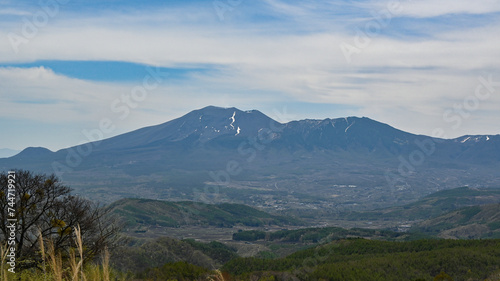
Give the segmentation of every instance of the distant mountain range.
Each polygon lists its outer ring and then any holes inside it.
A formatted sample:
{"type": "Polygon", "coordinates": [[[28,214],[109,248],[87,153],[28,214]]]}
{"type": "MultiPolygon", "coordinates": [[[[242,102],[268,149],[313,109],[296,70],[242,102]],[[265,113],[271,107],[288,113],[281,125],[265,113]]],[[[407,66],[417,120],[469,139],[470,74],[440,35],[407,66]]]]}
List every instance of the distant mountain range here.
{"type": "Polygon", "coordinates": [[[22,151],[5,148],[2,148],[4,149],[0,149],[0,158],[6,158],[11,157],[17,154],[22,151]]]}
{"type": "MultiPolygon", "coordinates": [[[[174,200],[195,200],[207,203],[230,202],[241,203],[273,210],[326,208],[337,211],[371,209],[406,203],[436,191],[462,186],[481,187],[500,187],[500,135],[468,136],[447,140],[408,133],[368,118],[351,117],[335,119],[294,121],[284,124],[278,123],[257,110],[243,111],[236,108],[222,108],[210,106],[189,113],[177,119],[155,126],[148,127],[107,139],[53,152],[43,148],[28,148],[17,155],[0,161],[0,170],[20,168],[58,174],[78,193],[103,202],[108,202],[127,197],[174,200]]],[[[99,134],[90,132],[90,140],[99,134]]]]}

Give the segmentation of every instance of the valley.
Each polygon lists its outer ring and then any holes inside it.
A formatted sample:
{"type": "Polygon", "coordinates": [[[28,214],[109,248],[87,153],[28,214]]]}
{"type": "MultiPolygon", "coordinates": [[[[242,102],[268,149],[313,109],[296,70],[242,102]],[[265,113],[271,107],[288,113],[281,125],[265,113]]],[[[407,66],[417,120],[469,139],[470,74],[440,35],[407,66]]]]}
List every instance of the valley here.
{"type": "Polygon", "coordinates": [[[364,276],[366,280],[399,280],[404,277],[429,279],[447,271],[460,277],[483,278],[495,275],[500,268],[488,265],[497,262],[496,251],[489,249],[499,240],[500,164],[500,136],[466,136],[449,140],[407,133],[371,119],[354,117],[319,120],[303,120],[280,124],[256,110],[242,111],[235,108],[206,107],[160,125],[144,128],[114,137],[54,152],[44,148],[29,148],[12,157],[0,159],[0,169],[23,168],[60,177],[76,197],[87,198],[100,205],[120,231],[111,253],[113,269],[139,278],[172,272],[197,272],[203,276],[210,274],[226,274],[225,280],[266,280],[270,278],[315,278],[319,280],[341,276],[364,276]],[[427,266],[425,261],[437,254],[446,257],[458,254],[468,263],[476,258],[481,261],[464,274],[465,264],[441,260],[441,269],[427,266]],[[346,255],[329,249],[312,269],[302,263],[314,258],[310,252],[337,247],[345,249],[346,255]],[[414,273],[407,275],[402,271],[381,272],[383,267],[415,267],[414,273]],[[352,272],[336,272],[329,270],[332,265],[351,268],[352,272]],[[485,239],[489,241],[476,240],[453,242],[445,239],[485,239]],[[410,264],[400,264],[399,256],[411,260],[410,264]],[[90,154],[80,154],[91,146],[90,154]],[[381,248],[393,250],[380,253],[381,248]]]}

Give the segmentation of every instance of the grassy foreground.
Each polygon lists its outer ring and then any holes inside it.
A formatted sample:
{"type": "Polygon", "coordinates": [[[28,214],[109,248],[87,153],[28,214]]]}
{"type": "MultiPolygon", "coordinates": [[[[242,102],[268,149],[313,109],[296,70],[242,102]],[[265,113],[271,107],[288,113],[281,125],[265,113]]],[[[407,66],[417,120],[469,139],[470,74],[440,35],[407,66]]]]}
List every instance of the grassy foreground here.
{"type": "Polygon", "coordinates": [[[109,253],[106,249],[102,258],[101,264],[96,264],[90,263],[84,264],[83,245],[80,228],[78,227],[74,229],[75,240],[77,247],[74,249],[70,249],[69,253],[65,254],[63,259],[63,253],[55,249],[52,241],[43,239],[41,233],[38,240],[39,244],[40,252],[43,262],[35,268],[26,269],[21,271],[17,268],[14,273],[8,271],[7,258],[7,246],[3,244],[0,250],[2,266],[1,273],[1,281],[17,280],[22,281],[45,281],[52,280],[56,281],[71,280],[77,281],[92,280],[108,281],[113,280],[127,280],[126,275],[118,273],[111,269],[109,265],[109,253]]]}

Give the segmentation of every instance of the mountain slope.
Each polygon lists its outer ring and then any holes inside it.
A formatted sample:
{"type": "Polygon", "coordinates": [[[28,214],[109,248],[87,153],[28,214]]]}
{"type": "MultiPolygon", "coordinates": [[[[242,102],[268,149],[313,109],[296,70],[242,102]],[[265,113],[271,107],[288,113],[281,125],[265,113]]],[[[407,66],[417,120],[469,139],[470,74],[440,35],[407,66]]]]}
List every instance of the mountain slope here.
{"type": "Polygon", "coordinates": [[[244,112],[235,108],[221,108],[210,106],[202,109],[193,111],[179,118],[156,126],[147,127],[111,138],[103,141],[97,147],[97,151],[136,149],[143,147],[159,148],[168,144],[184,142],[201,145],[214,139],[226,136],[245,137],[257,135],[258,131],[262,128],[266,128],[273,120],[258,111],[248,111],[244,112]]]}
{"type": "Polygon", "coordinates": [[[489,205],[474,206],[463,208],[422,222],[413,227],[412,231],[425,233],[431,235],[435,235],[442,238],[451,239],[461,239],[500,238],[500,204],[487,204],[489,205]]]}
{"type": "Polygon", "coordinates": [[[146,268],[163,266],[168,263],[184,262],[208,268],[213,268],[217,267],[231,259],[237,257],[236,250],[223,244],[217,242],[213,242],[206,244],[189,240],[179,240],[168,237],[163,237],[156,239],[139,239],[127,237],[128,243],[120,247],[117,247],[112,250],[112,264],[115,268],[124,272],[143,272],[146,268]]]}
{"type": "Polygon", "coordinates": [[[430,219],[466,207],[478,208],[478,205],[492,204],[500,202],[500,189],[478,189],[466,187],[440,191],[426,196],[415,202],[401,206],[392,207],[384,209],[365,212],[356,212],[349,214],[344,214],[340,216],[352,220],[371,220],[386,219],[407,220],[414,221],[412,220],[430,219]]]}
{"type": "Polygon", "coordinates": [[[500,261],[500,240],[474,240],[470,241],[440,240],[423,240],[407,242],[393,242],[359,239],[336,240],[330,243],[300,251],[283,258],[275,259],[237,258],[225,264],[221,270],[227,271],[237,279],[248,280],[357,280],[375,281],[424,280],[498,280],[492,278],[498,275],[498,265],[500,261]]]}
{"type": "Polygon", "coordinates": [[[467,185],[474,187],[500,187],[500,136],[468,136],[452,140],[445,140],[407,133],[371,119],[354,117],[319,120],[303,120],[280,124],[258,111],[242,111],[235,108],[220,108],[210,106],[187,114],[174,120],[107,139],[53,152],[39,148],[30,148],[13,157],[0,160],[0,170],[20,168],[59,175],[78,193],[103,202],[112,202],[122,198],[139,197],[176,201],[187,200],[207,200],[211,203],[222,202],[242,203],[275,211],[290,209],[332,209],[336,211],[371,209],[404,204],[436,191],[467,185]]]}
{"type": "Polygon", "coordinates": [[[108,207],[112,213],[118,216],[121,220],[125,222],[127,227],[138,228],[142,226],[178,227],[183,225],[196,226],[232,227],[238,224],[248,226],[283,225],[287,225],[300,223],[299,221],[289,218],[271,215],[265,212],[244,205],[234,204],[221,204],[215,205],[191,202],[171,202],[142,199],[122,199],[112,204],[108,207]]]}

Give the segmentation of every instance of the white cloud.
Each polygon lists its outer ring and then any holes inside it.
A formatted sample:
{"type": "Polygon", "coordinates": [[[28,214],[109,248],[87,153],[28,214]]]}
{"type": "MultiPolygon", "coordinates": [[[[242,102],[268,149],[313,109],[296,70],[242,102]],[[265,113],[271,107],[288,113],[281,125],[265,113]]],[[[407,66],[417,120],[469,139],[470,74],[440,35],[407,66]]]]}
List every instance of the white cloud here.
{"type": "Polygon", "coordinates": [[[353,22],[358,21],[368,20],[372,18],[374,14],[385,11],[393,11],[388,7],[397,7],[396,12],[391,16],[396,17],[403,17],[426,18],[450,15],[470,14],[476,15],[496,13],[500,12],[500,1],[496,0],[482,0],[478,1],[460,0],[443,0],[439,1],[427,0],[379,0],[357,1],[340,1],[336,0],[322,1],[296,1],[290,4],[290,1],[272,0],[263,1],[278,15],[285,15],[296,20],[301,20],[307,23],[316,23],[316,19],[321,19],[324,25],[328,25],[327,20],[335,21],[336,17],[340,17],[345,21],[353,22]]]}
{"type": "Polygon", "coordinates": [[[483,0],[479,1],[457,0],[443,0],[439,1],[425,0],[419,0],[417,1],[401,1],[402,5],[404,8],[401,15],[424,18],[425,17],[433,17],[454,14],[484,14],[500,12],[500,1],[496,0],[483,0]]]}
{"type": "Polygon", "coordinates": [[[74,145],[86,140],[81,130],[91,130],[99,128],[99,122],[105,118],[111,120],[116,129],[104,137],[109,137],[146,126],[159,124],[181,116],[194,109],[204,107],[211,104],[221,106],[236,106],[245,109],[245,105],[253,103],[253,99],[258,99],[263,103],[272,102],[272,98],[265,96],[232,95],[231,89],[223,90],[213,85],[195,83],[191,86],[166,81],[158,85],[156,89],[147,91],[147,97],[143,100],[135,100],[131,95],[133,89],[143,83],[106,83],[78,80],[59,75],[48,69],[41,67],[24,69],[20,68],[0,68],[0,121],[0,130],[5,131],[22,133],[21,128],[12,127],[10,120],[17,120],[25,124],[39,124],[39,127],[48,127],[45,131],[32,129],[31,137],[15,141],[2,139],[6,146],[20,149],[29,146],[43,146],[55,150],[74,145]],[[128,115],[123,115],[123,111],[114,110],[111,105],[118,100],[120,108],[127,107],[129,111],[128,115]],[[129,103],[123,100],[122,96],[128,96],[129,103]],[[47,130],[55,131],[47,135],[47,130]],[[213,94],[217,91],[218,95],[213,94]]]}
{"type": "MultiPolygon", "coordinates": [[[[290,101],[341,104],[361,108],[350,115],[364,115],[392,124],[409,131],[429,134],[429,124],[439,123],[446,127],[442,113],[472,94],[477,84],[477,76],[492,74],[499,81],[500,38],[494,35],[500,27],[498,21],[487,26],[451,31],[432,30],[433,38],[414,38],[410,41],[378,35],[372,38],[369,45],[353,56],[352,63],[348,64],[338,45],[345,43],[353,44],[354,35],[343,32],[345,22],[326,22],[325,28],[301,33],[291,32],[281,33],[283,26],[256,22],[242,23],[220,23],[211,21],[214,11],[169,11],[163,10],[147,14],[107,14],[99,16],[63,16],[54,19],[26,44],[20,45],[20,53],[14,54],[8,40],[0,40],[0,60],[4,62],[18,62],[38,60],[106,60],[135,62],[168,67],[205,64],[221,67],[214,73],[193,75],[187,82],[172,81],[155,90],[128,119],[119,123],[118,133],[144,126],[160,123],[181,115],[190,110],[211,104],[257,109],[290,101]]],[[[90,82],[60,76],[45,68],[23,69],[0,69],[0,96],[3,118],[23,118],[37,122],[78,122],[83,126],[94,126],[99,119],[106,116],[116,118],[109,108],[110,103],[124,93],[128,93],[133,85],[90,82]],[[45,103],[19,103],[45,99],[45,103]]],[[[458,13],[488,13],[497,11],[498,0],[478,3],[455,1],[446,5],[437,2],[426,8],[421,1],[405,2],[403,15],[422,17],[458,13]]],[[[499,120],[500,97],[494,95],[488,102],[484,102],[468,121],[473,123],[451,131],[450,136],[458,136],[475,130],[489,132],[496,129],[490,120],[499,120]]],[[[311,17],[311,11],[319,11],[311,2],[297,6],[274,0],[268,0],[268,4],[286,14],[294,14],[304,23],[311,17]]],[[[8,29],[2,28],[0,38],[6,38],[8,29]]],[[[15,26],[10,22],[0,23],[4,27],[15,26]]],[[[373,9],[377,7],[364,4],[363,9],[373,9]]],[[[314,27],[320,22],[311,18],[314,27]]],[[[353,21],[367,19],[354,17],[353,21]]],[[[300,117],[308,117],[306,111],[300,117]]],[[[77,128],[73,133],[77,134],[81,128],[77,128]]],[[[384,1],[371,3],[388,4],[384,1]]]]}
{"type": "Polygon", "coordinates": [[[10,118],[25,119],[40,122],[79,122],[88,120],[89,116],[95,115],[104,110],[105,103],[113,95],[120,91],[120,87],[114,87],[95,84],[54,74],[51,70],[41,67],[37,68],[22,69],[20,68],[0,68],[0,82],[2,86],[0,90],[0,95],[1,105],[0,116],[4,118],[10,118]]]}

